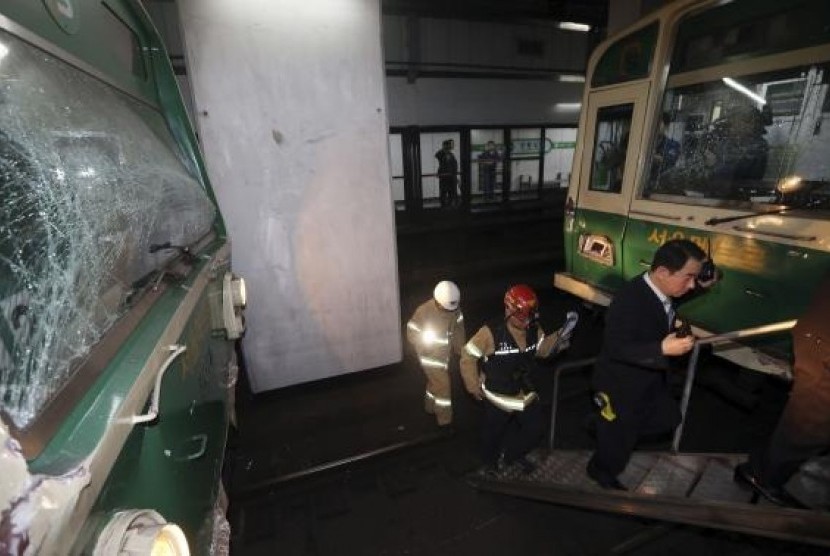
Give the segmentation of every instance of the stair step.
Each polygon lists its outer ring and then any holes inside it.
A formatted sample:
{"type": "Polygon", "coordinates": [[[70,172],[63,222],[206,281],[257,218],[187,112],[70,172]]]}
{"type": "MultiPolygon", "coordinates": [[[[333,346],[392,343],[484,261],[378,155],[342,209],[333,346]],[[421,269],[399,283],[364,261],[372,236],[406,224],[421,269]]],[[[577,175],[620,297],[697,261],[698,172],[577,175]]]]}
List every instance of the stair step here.
{"type": "Polygon", "coordinates": [[[671,455],[667,454],[659,456],[649,471],[638,484],[635,492],[639,494],[681,497],[685,497],[697,480],[706,464],[706,460],[694,455],[671,455]]]}
{"type": "Polygon", "coordinates": [[[630,490],[635,490],[648,474],[652,468],[656,465],[660,455],[656,453],[650,453],[645,452],[641,453],[634,453],[631,458],[624,472],[620,475],[619,480],[630,490]]]}
{"type": "Polygon", "coordinates": [[[711,457],[708,462],[700,479],[689,497],[696,500],[712,500],[726,502],[734,502],[749,503],[752,497],[751,491],[740,486],[733,480],[734,468],[737,463],[746,458],[740,457],[733,458],[721,457],[711,457]]]}

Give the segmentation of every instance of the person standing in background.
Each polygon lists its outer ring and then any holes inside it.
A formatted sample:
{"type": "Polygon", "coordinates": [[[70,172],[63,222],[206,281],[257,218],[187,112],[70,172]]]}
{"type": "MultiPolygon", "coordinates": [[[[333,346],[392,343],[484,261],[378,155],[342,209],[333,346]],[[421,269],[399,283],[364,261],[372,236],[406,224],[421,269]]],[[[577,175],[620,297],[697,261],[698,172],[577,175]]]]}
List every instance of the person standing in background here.
{"type": "Polygon", "coordinates": [[[484,152],[478,156],[479,172],[479,177],[485,200],[492,200],[494,196],[497,170],[497,165],[500,160],[500,156],[493,141],[487,141],[484,152]]]}
{"type": "Polygon", "coordinates": [[[453,140],[449,139],[442,142],[442,149],[436,152],[435,157],[438,161],[438,165],[437,174],[439,182],[439,197],[441,208],[449,208],[454,207],[457,201],[458,165],[457,159],[453,153],[454,144],[453,140]]]}

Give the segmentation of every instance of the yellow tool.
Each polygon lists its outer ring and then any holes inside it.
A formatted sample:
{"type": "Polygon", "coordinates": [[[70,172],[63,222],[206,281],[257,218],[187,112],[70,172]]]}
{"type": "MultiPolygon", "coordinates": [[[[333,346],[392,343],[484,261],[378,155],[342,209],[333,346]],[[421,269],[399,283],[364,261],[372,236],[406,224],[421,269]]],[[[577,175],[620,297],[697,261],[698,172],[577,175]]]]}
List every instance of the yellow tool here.
{"type": "Polygon", "coordinates": [[[610,401],[610,397],[604,392],[596,392],[592,401],[600,408],[600,415],[606,420],[610,422],[616,419],[616,414],[614,411],[610,401]]]}

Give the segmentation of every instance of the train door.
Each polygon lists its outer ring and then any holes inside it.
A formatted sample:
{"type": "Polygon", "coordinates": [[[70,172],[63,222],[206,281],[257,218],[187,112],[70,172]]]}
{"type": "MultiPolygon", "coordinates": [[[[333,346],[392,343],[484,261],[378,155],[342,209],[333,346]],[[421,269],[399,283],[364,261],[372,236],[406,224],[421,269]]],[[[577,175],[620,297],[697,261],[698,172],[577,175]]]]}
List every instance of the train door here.
{"type": "Polygon", "coordinates": [[[649,91],[649,83],[641,82],[592,93],[588,96],[586,134],[582,156],[578,163],[578,177],[576,210],[574,214],[574,233],[570,233],[572,259],[571,266],[573,274],[606,290],[613,290],[620,286],[625,278],[622,248],[634,183],[645,108],[649,91]]]}

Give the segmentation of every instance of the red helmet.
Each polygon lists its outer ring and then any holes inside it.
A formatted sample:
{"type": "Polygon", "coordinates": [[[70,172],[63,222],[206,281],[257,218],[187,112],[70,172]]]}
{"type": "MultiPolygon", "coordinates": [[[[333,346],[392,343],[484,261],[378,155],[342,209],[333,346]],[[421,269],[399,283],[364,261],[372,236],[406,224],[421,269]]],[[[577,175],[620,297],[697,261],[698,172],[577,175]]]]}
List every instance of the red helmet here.
{"type": "Polygon", "coordinates": [[[527,321],[536,316],[538,304],[538,299],[536,293],[527,285],[521,284],[514,286],[507,290],[504,299],[504,304],[511,316],[515,317],[522,321],[527,321]]]}

